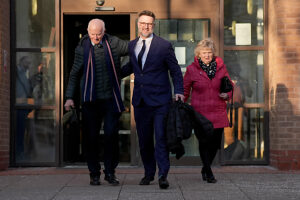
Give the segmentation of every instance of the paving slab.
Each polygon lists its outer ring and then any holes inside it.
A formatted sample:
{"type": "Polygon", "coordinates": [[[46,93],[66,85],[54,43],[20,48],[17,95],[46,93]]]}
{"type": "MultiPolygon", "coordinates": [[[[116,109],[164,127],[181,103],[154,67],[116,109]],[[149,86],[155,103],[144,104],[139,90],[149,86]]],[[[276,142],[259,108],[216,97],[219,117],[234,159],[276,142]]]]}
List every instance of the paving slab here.
{"type": "Polygon", "coordinates": [[[122,191],[118,199],[119,200],[185,200],[181,192],[177,191],[178,192],[170,192],[172,191],[164,192],[124,192],[122,191]]]}
{"type": "Polygon", "coordinates": [[[121,188],[121,186],[105,186],[99,185],[101,186],[87,186],[83,187],[79,186],[69,187],[65,187],[52,199],[57,200],[91,200],[95,199],[100,200],[116,200],[118,199],[121,188]]]}
{"type": "Polygon", "coordinates": [[[149,200],[224,200],[300,200],[300,172],[293,171],[289,172],[278,171],[268,167],[226,167],[213,168],[215,176],[218,181],[216,184],[211,184],[202,180],[200,167],[172,167],[168,179],[171,186],[166,190],[159,189],[157,174],[154,181],[149,186],[140,186],[139,182],[143,176],[143,168],[124,168],[118,169],[116,174],[120,181],[120,185],[116,186],[112,186],[104,180],[104,175],[101,176],[101,186],[89,186],[89,175],[86,168],[77,169],[51,168],[34,168],[12,169],[0,172],[0,200],[71,200],[149,200]]]}
{"type": "Polygon", "coordinates": [[[9,186],[10,185],[16,184],[18,182],[25,177],[23,176],[0,176],[0,191],[9,186]]]}

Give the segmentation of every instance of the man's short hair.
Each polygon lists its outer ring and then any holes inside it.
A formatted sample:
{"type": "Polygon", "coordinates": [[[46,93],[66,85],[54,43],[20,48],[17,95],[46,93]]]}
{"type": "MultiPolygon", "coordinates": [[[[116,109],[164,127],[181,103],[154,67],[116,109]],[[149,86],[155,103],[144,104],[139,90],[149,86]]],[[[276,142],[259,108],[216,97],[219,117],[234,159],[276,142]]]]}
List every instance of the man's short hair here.
{"type": "Polygon", "coordinates": [[[153,22],[155,19],[155,15],[152,11],[146,10],[144,10],[140,12],[138,16],[138,17],[145,16],[143,15],[148,16],[149,16],[153,18],[154,19],[153,22]]]}

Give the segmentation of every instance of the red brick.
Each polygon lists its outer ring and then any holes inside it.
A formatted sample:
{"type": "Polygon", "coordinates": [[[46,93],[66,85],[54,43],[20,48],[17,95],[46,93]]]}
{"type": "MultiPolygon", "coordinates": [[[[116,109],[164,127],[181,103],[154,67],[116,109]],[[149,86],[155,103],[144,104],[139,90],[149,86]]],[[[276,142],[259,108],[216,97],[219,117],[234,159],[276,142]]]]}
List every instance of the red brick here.
{"type": "Polygon", "coordinates": [[[10,12],[9,14],[10,6],[10,1],[1,1],[0,14],[0,66],[0,106],[0,145],[0,170],[8,168],[9,162],[9,144],[10,144],[9,140],[10,126],[9,127],[10,121],[10,109],[9,111],[10,105],[10,66],[7,67],[7,72],[4,72],[2,64],[3,64],[3,60],[2,56],[3,52],[3,47],[8,53],[8,64],[10,63],[9,60],[10,54],[9,56],[10,48],[9,50],[10,45],[9,40],[10,42],[10,35],[9,31],[10,27],[10,12]]]}

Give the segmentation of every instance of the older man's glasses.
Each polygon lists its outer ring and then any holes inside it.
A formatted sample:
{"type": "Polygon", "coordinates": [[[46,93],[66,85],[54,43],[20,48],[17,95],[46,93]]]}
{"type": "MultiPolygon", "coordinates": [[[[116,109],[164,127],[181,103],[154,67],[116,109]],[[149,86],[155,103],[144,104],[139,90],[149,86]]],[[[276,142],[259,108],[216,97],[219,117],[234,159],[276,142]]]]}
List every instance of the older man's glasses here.
{"type": "Polygon", "coordinates": [[[140,25],[146,27],[144,26],[153,27],[154,23],[153,23],[139,22],[140,25]]]}

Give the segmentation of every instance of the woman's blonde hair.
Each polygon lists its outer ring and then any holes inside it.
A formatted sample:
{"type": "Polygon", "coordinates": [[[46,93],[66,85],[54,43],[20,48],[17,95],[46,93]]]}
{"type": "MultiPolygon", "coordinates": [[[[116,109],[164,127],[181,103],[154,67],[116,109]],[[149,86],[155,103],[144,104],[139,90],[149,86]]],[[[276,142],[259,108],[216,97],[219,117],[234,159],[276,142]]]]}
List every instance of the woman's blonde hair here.
{"type": "Polygon", "coordinates": [[[194,50],[194,53],[196,57],[198,57],[200,53],[200,50],[204,48],[210,48],[214,54],[215,52],[215,45],[212,39],[208,38],[204,38],[206,39],[201,40],[197,45],[194,50]]]}

